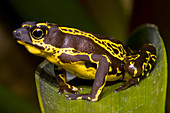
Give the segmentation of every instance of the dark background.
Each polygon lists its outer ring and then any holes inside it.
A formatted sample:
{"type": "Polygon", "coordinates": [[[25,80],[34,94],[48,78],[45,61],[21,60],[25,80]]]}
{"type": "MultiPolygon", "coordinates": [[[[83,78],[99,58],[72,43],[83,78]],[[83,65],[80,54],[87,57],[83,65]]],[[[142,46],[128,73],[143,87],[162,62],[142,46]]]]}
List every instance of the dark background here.
{"type": "MultiPolygon", "coordinates": [[[[43,60],[43,58],[37,57],[27,52],[24,47],[16,43],[15,39],[12,35],[12,31],[17,28],[21,27],[21,23],[25,21],[36,21],[51,22],[63,25],[75,27],[89,32],[97,33],[109,36],[113,36],[124,43],[127,41],[127,38],[134,29],[140,25],[148,23],[156,24],[159,28],[160,33],[165,43],[167,54],[169,57],[170,46],[169,41],[170,33],[169,29],[170,23],[170,0],[128,0],[130,1],[124,0],[70,0],[66,1],[56,0],[31,0],[27,1],[19,0],[5,0],[0,3],[0,101],[0,112],[7,112],[12,113],[22,111],[29,112],[40,112],[36,93],[36,89],[34,79],[34,72],[39,63],[43,60]],[[25,106],[20,108],[20,105],[25,106]]],[[[167,93],[167,104],[166,111],[170,113],[170,109],[168,106],[170,103],[170,93],[167,93]]],[[[169,92],[169,86],[167,91],[169,92]]]]}

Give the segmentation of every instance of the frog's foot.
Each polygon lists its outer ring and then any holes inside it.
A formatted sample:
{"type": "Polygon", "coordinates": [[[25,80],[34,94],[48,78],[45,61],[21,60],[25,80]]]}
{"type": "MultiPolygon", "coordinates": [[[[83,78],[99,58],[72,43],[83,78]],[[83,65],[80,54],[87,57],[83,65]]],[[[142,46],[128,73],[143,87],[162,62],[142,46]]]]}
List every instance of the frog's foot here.
{"type": "Polygon", "coordinates": [[[139,82],[139,78],[137,76],[136,78],[132,78],[123,85],[119,87],[119,88],[114,90],[115,93],[123,90],[129,87],[134,85],[135,86],[137,87],[139,82]]]}
{"type": "Polygon", "coordinates": [[[71,93],[76,94],[80,93],[77,91],[84,90],[82,88],[78,88],[74,86],[68,85],[69,84],[62,86],[59,87],[59,88],[58,94],[67,93],[71,93]]]}
{"type": "Polygon", "coordinates": [[[83,100],[81,99],[85,100],[92,101],[96,101],[98,100],[92,99],[90,94],[67,94],[65,95],[67,100],[83,100]]]}

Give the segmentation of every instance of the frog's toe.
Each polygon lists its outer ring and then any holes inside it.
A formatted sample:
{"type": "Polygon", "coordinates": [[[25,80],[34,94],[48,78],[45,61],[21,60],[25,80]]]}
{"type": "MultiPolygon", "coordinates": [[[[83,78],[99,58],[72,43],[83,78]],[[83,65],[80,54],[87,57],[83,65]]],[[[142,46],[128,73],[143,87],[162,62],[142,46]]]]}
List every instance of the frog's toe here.
{"type": "Polygon", "coordinates": [[[58,91],[58,94],[66,93],[70,93],[77,94],[79,92],[76,90],[71,89],[73,88],[64,87],[60,87],[58,91]]]}
{"type": "Polygon", "coordinates": [[[75,91],[82,91],[84,89],[82,88],[78,88],[74,86],[72,86],[72,90],[75,91]]]}
{"type": "Polygon", "coordinates": [[[114,92],[115,93],[119,92],[121,90],[119,89],[115,89],[114,92]]]}
{"type": "Polygon", "coordinates": [[[81,95],[80,94],[67,94],[65,95],[67,100],[78,100],[76,99],[81,98],[81,95]]]}
{"type": "Polygon", "coordinates": [[[86,94],[67,94],[65,95],[67,100],[82,100],[82,99],[90,101],[91,100],[90,95],[86,94]]]}
{"type": "Polygon", "coordinates": [[[135,77],[137,78],[132,78],[127,82],[123,85],[118,88],[119,89],[114,90],[114,93],[121,91],[128,88],[128,87],[132,86],[136,86],[137,87],[139,82],[139,78],[135,77]]]}

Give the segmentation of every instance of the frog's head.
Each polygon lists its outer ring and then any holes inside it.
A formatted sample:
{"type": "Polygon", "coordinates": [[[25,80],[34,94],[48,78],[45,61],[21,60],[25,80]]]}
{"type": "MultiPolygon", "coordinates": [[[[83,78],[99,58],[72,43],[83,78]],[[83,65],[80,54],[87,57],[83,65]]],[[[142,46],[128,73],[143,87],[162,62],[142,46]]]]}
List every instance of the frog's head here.
{"type": "Polygon", "coordinates": [[[53,38],[57,32],[56,29],[57,26],[55,24],[47,23],[28,22],[24,22],[21,28],[14,30],[13,34],[14,36],[17,40],[17,42],[25,46],[27,50],[31,53],[38,55],[48,55],[45,53],[54,53],[56,51],[54,46],[51,46],[55,44],[57,39],[53,38]]]}

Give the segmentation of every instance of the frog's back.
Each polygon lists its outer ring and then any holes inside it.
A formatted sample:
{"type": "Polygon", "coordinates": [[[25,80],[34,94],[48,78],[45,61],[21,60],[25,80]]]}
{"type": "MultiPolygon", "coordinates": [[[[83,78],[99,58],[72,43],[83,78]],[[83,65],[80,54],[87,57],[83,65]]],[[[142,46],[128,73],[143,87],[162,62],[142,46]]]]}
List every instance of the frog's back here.
{"type": "Polygon", "coordinates": [[[103,54],[107,55],[111,57],[114,57],[120,60],[124,60],[125,54],[126,56],[126,51],[124,47],[120,41],[116,40],[115,39],[111,37],[107,37],[102,35],[90,33],[86,32],[73,28],[57,26],[60,32],[62,32],[65,36],[64,43],[62,47],[69,47],[73,46],[75,48],[79,51],[83,52],[99,54],[103,54]]]}

